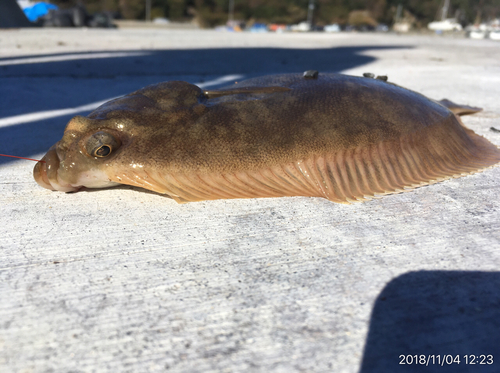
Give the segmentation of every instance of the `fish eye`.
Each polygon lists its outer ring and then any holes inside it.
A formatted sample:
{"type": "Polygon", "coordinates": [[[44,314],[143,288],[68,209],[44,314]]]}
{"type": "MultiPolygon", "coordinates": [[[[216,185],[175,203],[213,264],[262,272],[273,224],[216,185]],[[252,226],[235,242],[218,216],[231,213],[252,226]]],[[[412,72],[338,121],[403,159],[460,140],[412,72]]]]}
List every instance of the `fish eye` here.
{"type": "Polygon", "coordinates": [[[121,144],[115,137],[108,133],[103,131],[100,131],[93,134],[88,139],[85,145],[85,149],[88,155],[95,157],[101,158],[109,156],[114,150],[118,149],[121,144]]]}
{"type": "Polygon", "coordinates": [[[111,153],[112,149],[111,147],[107,145],[103,145],[95,150],[94,155],[98,157],[105,157],[109,155],[111,153]]]}

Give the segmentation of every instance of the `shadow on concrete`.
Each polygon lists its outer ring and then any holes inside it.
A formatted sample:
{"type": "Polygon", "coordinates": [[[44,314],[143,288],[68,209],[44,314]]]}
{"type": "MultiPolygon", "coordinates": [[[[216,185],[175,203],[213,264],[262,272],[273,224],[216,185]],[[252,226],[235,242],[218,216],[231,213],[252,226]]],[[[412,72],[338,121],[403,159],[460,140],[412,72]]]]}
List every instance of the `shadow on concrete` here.
{"type": "MultiPolygon", "coordinates": [[[[316,49],[270,48],[228,48],[177,50],[102,51],[0,58],[0,79],[11,81],[11,85],[0,85],[0,96],[6,98],[0,105],[0,111],[4,118],[41,111],[71,108],[123,95],[155,82],[190,77],[193,83],[202,82],[215,76],[238,74],[246,78],[269,74],[301,72],[312,68],[323,72],[338,72],[375,61],[374,57],[362,55],[366,50],[408,48],[399,46],[366,46],[316,49]],[[24,91],[17,87],[17,79],[22,82],[24,91]],[[43,84],[47,85],[42,89],[38,88],[43,84]],[[31,94],[31,100],[22,95],[27,96],[31,94]]],[[[29,157],[46,150],[61,138],[65,125],[74,114],[54,118],[0,127],[0,153],[29,157]]],[[[0,157],[0,164],[12,162],[11,158],[0,157]]],[[[77,114],[88,115],[88,111],[77,114]]]]}
{"type": "Polygon", "coordinates": [[[373,310],[360,373],[413,372],[499,372],[500,344],[500,273],[455,271],[422,271],[405,274],[393,280],[386,286],[377,299],[373,310]],[[415,364],[415,355],[423,355],[426,359],[430,356],[429,365],[415,364]],[[459,357],[460,361],[442,366],[437,363],[441,361],[441,357],[447,355],[448,362],[459,357]],[[493,364],[487,364],[492,361],[486,357],[480,359],[479,355],[493,355],[493,364]],[[412,364],[399,364],[409,355],[407,362],[412,364]]]}
{"type": "Polygon", "coordinates": [[[94,78],[106,78],[131,75],[135,76],[162,75],[168,76],[181,75],[271,74],[299,72],[310,69],[331,72],[336,72],[372,62],[376,58],[360,54],[369,50],[409,48],[400,46],[361,46],[318,49],[271,48],[225,48],[178,50],[147,50],[87,52],[0,58],[0,77],[48,77],[63,76],[94,78]]]}

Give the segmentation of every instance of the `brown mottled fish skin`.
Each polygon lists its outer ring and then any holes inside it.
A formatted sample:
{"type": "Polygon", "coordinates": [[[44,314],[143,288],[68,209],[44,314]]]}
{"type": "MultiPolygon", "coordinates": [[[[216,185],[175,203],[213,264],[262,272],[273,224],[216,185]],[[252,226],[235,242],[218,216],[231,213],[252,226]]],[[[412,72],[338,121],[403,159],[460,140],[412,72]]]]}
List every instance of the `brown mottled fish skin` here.
{"type": "Polygon", "coordinates": [[[179,202],[227,198],[302,196],[324,197],[335,202],[346,203],[366,200],[378,195],[393,193],[482,170],[500,162],[500,149],[466,127],[448,106],[458,114],[471,113],[481,109],[457,105],[444,99],[441,104],[417,93],[377,79],[333,74],[321,74],[310,80],[299,74],[286,74],[250,79],[219,90],[203,91],[195,85],[178,81],[156,84],[104,104],[86,117],[77,116],[68,123],[63,138],[51,148],[41,163],[36,164],[34,175],[39,184],[49,189],[74,192],[82,187],[98,188],[121,184],[135,185],[168,195],[179,202]]]}

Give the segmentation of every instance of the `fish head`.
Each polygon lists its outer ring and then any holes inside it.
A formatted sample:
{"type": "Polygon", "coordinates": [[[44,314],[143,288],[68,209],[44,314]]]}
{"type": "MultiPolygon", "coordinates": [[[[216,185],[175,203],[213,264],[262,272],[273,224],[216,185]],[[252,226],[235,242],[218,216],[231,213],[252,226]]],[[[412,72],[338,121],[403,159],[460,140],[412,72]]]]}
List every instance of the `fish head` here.
{"type": "Polygon", "coordinates": [[[42,160],[35,165],[34,172],[34,177],[38,184],[48,189],[66,192],[77,191],[83,187],[92,188],[102,188],[117,185],[108,175],[109,171],[115,164],[121,153],[122,146],[126,147],[131,142],[127,132],[120,130],[119,126],[110,126],[107,120],[97,120],[78,116],[71,119],[67,126],[62,139],[52,146],[42,160]]]}
{"type": "Polygon", "coordinates": [[[160,149],[168,148],[168,139],[180,122],[184,123],[191,120],[202,112],[204,107],[200,102],[205,98],[199,87],[183,82],[173,81],[150,86],[102,105],[86,117],[78,116],[71,119],[65,129],[62,139],[52,146],[42,160],[36,164],[33,172],[36,182],[41,186],[48,189],[66,192],[74,192],[84,188],[105,188],[120,184],[141,185],[130,181],[122,182],[122,176],[130,175],[130,170],[140,170],[149,164],[154,163],[160,149]]]}

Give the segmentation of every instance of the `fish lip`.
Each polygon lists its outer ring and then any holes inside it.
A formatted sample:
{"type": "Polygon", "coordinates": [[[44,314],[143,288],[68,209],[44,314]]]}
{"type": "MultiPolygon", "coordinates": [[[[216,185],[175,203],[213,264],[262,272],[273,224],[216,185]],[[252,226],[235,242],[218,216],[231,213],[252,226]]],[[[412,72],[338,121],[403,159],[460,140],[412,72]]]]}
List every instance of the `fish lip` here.
{"type": "Polygon", "coordinates": [[[58,171],[60,160],[56,151],[56,144],[50,148],[46,155],[34,166],[33,174],[35,181],[44,188],[55,191],[71,192],[75,192],[81,189],[82,186],[76,186],[62,181],[58,175],[58,171]]]}

